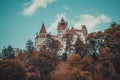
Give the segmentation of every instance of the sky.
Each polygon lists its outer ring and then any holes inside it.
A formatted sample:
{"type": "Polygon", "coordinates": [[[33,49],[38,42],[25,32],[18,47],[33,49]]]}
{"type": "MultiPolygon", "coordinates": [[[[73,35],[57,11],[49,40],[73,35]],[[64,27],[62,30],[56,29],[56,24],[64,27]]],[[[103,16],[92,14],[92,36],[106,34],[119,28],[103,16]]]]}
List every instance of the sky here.
{"type": "Polygon", "coordinates": [[[0,0],[0,51],[1,51],[3,47],[8,47],[6,46],[11,45],[15,48],[25,49],[25,45],[28,39],[31,39],[34,43],[36,32],[39,32],[41,27],[42,23],[44,23],[46,28],[47,32],[52,34],[56,34],[57,30],[57,23],[59,22],[62,17],[68,22],[68,26],[69,28],[73,27],[76,29],[81,29],[81,25],[86,25],[87,28],[89,32],[99,31],[99,30],[103,31],[108,28],[111,22],[116,21],[114,22],[119,22],[120,20],[120,0],[0,0]]]}

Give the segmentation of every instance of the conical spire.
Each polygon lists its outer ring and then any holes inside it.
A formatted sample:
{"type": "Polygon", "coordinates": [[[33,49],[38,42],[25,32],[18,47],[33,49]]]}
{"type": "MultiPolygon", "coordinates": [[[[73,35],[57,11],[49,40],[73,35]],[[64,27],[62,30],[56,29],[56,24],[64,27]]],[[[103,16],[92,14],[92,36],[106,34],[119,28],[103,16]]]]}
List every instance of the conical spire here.
{"type": "Polygon", "coordinates": [[[45,27],[45,26],[43,22],[40,30],[40,33],[47,33],[45,27]]]}
{"type": "Polygon", "coordinates": [[[61,22],[65,20],[64,19],[62,16],[61,22]]]}

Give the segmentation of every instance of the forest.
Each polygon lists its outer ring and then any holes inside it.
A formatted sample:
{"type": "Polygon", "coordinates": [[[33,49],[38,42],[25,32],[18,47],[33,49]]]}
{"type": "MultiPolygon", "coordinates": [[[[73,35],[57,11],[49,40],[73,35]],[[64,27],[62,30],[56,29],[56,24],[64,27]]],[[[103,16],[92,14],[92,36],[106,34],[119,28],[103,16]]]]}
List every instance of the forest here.
{"type": "MultiPolygon", "coordinates": [[[[67,53],[63,53],[62,56],[60,56],[56,53],[59,49],[60,47],[59,42],[53,39],[51,39],[50,35],[47,36],[51,42],[49,42],[49,46],[50,50],[46,50],[44,45],[43,47],[44,48],[39,51],[37,51],[34,49],[33,42],[30,40],[28,40],[26,44],[26,49],[24,50],[22,50],[18,48],[14,48],[10,45],[9,44],[6,48],[5,46],[0,53],[0,80],[120,80],[120,23],[112,22],[109,27],[103,31],[100,31],[89,33],[86,39],[86,43],[84,43],[79,39],[78,38],[74,46],[77,52],[69,55],[67,53]]],[[[73,37],[68,35],[70,34],[67,34],[67,45],[66,49],[70,50],[69,49],[71,44],[70,43],[71,37],[73,37]]]]}

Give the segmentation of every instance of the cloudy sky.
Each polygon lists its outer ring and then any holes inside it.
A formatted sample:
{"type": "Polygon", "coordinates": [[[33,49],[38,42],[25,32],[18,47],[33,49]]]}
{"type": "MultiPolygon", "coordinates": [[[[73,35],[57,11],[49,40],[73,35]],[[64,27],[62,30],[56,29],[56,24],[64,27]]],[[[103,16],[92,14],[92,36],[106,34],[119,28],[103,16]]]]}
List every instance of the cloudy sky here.
{"type": "Polygon", "coordinates": [[[87,26],[89,32],[91,32],[101,30],[103,31],[104,29],[108,28],[109,24],[113,21],[119,22],[120,18],[120,4],[119,6],[120,0],[0,0],[0,51],[4,46],[11,45],[14,47],[23,48],[21,49],[25,48],[25,44],[28,39],[32,39],[34,41],[35,36],[36,32],[39,32],[42,23],[43,21],[46,27],[47,31],[47,32],[51,32],[52,34],[56,34],[56,30],[58,21],[59,21],[63,16],[68,23],[68,26],[69,28],[74,27],[77,29],[81,29],[81,25],[84,24],[87,26]]]}

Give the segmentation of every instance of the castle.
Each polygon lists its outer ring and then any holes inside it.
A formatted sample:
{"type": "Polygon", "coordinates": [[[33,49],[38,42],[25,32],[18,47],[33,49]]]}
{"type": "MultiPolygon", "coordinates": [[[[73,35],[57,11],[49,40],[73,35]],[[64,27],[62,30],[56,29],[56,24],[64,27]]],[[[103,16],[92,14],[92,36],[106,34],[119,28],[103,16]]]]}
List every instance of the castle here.
{"type": "MultiPolygon", "coordinates": [[[[78,37],[79,38],[85,43],[85,39],[86,39],[88,33],[87,29],[85,25],[84,26],[83,24],[81,29],[74,29],[74,28],[73,26],[70,30],[68,27],[68,22],[65,21],[63,17],[60,21],[61,22],[58,22],[57,30],[57,34],[56,35],[52,35],[52,38],[59,41],[62,46],[61,47],[60,51],[57,52],[61,55],[61,53],[65,52],[66,45],[66,41],[67,39],[66,35],[68,32],[71,36],[72,34],[72,39],[71,44],[74,45],[78,37]]],[[[40,30],[39,33],[36,33],[35,42],[35,48],[38,52],[42,47],[44,44],[45,46],[45,42],[47,39],[47,34],[48,34],[45,27],[45,26],[43,22],[40,30]]],[[[73,52],[75,52],[75,51],[73,46],[70,47],[74,49],[71,50],[71,54],[73,52]]]]}

